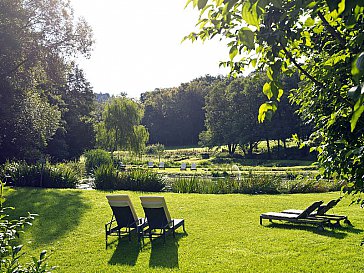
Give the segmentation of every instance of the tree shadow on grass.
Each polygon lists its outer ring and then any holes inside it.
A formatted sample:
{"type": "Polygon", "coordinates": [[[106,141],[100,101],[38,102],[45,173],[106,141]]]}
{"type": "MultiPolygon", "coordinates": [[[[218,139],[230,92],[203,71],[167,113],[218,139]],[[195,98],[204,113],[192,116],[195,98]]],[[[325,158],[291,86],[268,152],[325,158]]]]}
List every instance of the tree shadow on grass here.
{"type": "Polygon", "coordinates": [[[338,239],[344,239],[347,235],[348,232],[355,233],[361,233],[363,230],[348,226],[337,228],[334,229],[325,227],[325,230],[321,230],[318,228],[314,226],[297,225],[285,223],[275,223],[273,222],[268,225],[264,226],[266,227],[273,228],[288,229],[292,229],[308,231],[318,234],[318,235],[330,237],[338,239]]]}
{"type": "Polygon", "coordinates": [[[137,242],[134,237],[130,242],[127,237],[128,236],[122,237],[124,238],[114,240],[112,243],[108,244],[108,247],[115,248],[115,250],[113,254],[108,263],[111,265],[115,265],[120,264],[124,265],[135,266],[140,250],[140,243],[137,242]]]}
{"type": "Polygon", "coordinates": [[[47,244],[54,241],[63,236],[70,231],[77,227],[83,214],[90,206],[84,201],[80,191],[52,190],[28,188],[18,188],[7,195],[6,199],[5,206],[14,206],[16,209],[10,217],[14,219],[27,215],[28,212],[38,214],[34,222],[34,225],[30,231],[33,236],[33,240],[39,244],[47,244]]]}
{"type": "Polygon", "coordinates": [[[149,267],[175,268],[179,268],[178,251],[179,246],[178,241],[182,238],[188,235],[187,233],[176,233],[175,238],[170,235],[168,235],[165,243],[162,236],[151,240],[151,254],[149,263],[149,267]]]}

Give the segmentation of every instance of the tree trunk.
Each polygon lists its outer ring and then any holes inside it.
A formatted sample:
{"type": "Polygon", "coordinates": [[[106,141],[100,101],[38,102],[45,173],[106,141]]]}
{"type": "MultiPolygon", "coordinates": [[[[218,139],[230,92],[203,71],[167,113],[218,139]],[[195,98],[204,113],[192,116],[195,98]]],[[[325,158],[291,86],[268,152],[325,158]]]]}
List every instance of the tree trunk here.
{"type": "Polygon", "coordinates": [[[268,154],[268,158],[271,158],[271,153],[269,139],[266,139],[268,154]]]}
{"type": "Polygon", "coordinates": [[[248,158],[252,158],[253,151],[253,147],[254,147],[252,143],[250,141],[249,143],[248,154],[248,158]]]}
{"type": "Polygon", "coordinates": [[[228,144],[228,151],[230,156],[232,156],[235,152],[237,145],[238,144],[228,144]]]}

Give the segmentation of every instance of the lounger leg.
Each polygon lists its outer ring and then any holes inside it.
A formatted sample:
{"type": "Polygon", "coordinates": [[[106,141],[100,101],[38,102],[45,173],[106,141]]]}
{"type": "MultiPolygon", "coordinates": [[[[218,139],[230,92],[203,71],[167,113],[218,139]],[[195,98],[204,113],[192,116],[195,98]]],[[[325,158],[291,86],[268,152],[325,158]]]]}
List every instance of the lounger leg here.
{"type": "Polygon", "coordinates": [[[262,225],[262,217],[260,217],[260,225],[262,225]]]}
{"type": "Polygon", "coordinates": [[[349,219],[346,218],[344,221],[344,223],[350,226],[353,226],[349,219]]]}
{"type": "Polygon", "coordinates": [[[324,227],[322,223],[318,225],[318,230],[320,231],[324,231],[324,227]]]}
{"type": "Polygon", "coordinates": [[[184,233],[186,233],[184,221],[183,223],[183,227],[182,225],[184,233]]]}
{"type": "Polygon", "coordinates": [[[105,224],[105,236],[106,250],[107,248],[107,240],[108,236],[107,227],[105,224]]]}

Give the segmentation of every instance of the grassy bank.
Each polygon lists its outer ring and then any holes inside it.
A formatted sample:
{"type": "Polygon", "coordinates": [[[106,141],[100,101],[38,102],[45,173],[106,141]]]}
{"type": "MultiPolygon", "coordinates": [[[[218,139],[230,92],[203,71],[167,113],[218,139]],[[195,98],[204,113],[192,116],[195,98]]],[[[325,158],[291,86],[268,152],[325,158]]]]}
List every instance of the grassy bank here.
{"type": "MultiPolygon", "coordinates": [[[[355,227],[345,227],[335,230],[327,229],[321,233],[314,227],[285,224],[270,224],[265,221],[263,227],[259,225],[259,213],[270,211],[279,211],[290,208],[303,208],[312,202],[318,200],[328,201],[338,197],[338,193],[280,195],[212,195],[164,193],[172,217],[185,218],[187,234],[179,231],[175,240],[170,234],[165,245],[159,238],[151,243],[146,238],[144,247],[139,249],[136,237],[130,242],[125,238],[105,250],[104,225],[111,217],[111,211],[104,196],[110,192],[96,191],[23,189],[9,191],[7,204],[17,207],[16,214],[23,215],[29,211],[40,215],[22,237],[25,252],[35,255],[45,248],[53,252],[48,263],[59,266],[57,272],[227,272],[357,272],[363,270],[364,262],[363,249],[360,245],[364,231],[363,211],[357,206],[348,206],[350,199],[344,199],[335,210],[335,213],[348,215],[355,227]]],[[[132,192],[125,192],[129,194],[139,216],[143,216],[139,196],[146,193],[132,192]]]]}

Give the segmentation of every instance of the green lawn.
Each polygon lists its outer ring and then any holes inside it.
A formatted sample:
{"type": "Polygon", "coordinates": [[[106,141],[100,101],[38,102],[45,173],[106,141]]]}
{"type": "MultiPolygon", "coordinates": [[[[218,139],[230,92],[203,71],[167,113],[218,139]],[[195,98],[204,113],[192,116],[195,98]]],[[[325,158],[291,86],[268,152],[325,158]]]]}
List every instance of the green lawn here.
{"type": "MultiPolygon", "coordinates": [[[[364,270],[364,248],[360,246],[364,228],[363,211],[357,206],[348,206],[350,199],[344,199],[334,211],[339,214],[346,214],[355,226],[354,228],[346,227],[334,230],[328,229],[322,232],[313,227],[284,224],[270,224],[266,221],[263,226],[259,225],[259,213],[270,211],[279,211],[290,208],[303,208],[312,202],[318,200],[328,201],[339,196],[339,193],[280,195],[210,195],[164,193],[172,218],[185,218],[187,234],[183,234],[181,228],[175,240],[170,234],[165,245],[160,238],[151,243],[147,238],[143,248],[139,249],[136,237],[130,242],[125,238],[105,250],[104,223],[111,219],[111,211],[105,197],[109,192],[98,191],[21,189],[17,189],[10,192],[6,204],[15,206],[17,215],[24,214],[28,211],[39,214],[32,227],[27,229],[22,238],[24,249],[29,255],[35,255],[44,249],[53,250],[49,263],[58,266],[57,272],[231,272],[356,272],[364,270]]],[[[143,216],[139,196],[145,194],[138,192],[128,192],[139,216],[143,216]]]]}

